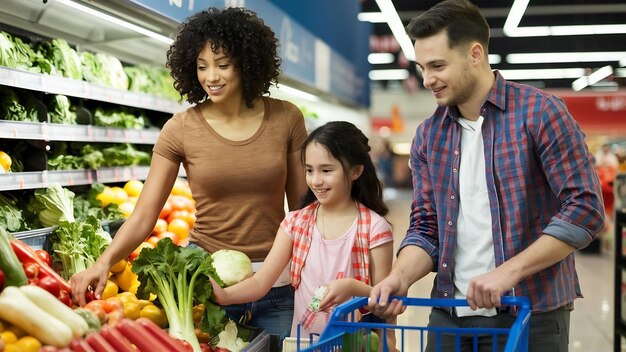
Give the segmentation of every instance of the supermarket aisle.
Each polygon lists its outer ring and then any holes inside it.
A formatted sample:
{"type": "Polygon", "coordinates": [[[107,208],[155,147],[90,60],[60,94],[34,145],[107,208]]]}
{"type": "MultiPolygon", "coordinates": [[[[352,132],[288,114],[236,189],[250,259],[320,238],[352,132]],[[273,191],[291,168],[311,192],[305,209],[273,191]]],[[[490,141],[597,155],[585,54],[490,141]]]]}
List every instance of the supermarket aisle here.
{"type": "MultiPolygon", "coordinates": [[[[570,351],[601,352],[609,352],[613,350],[613,257],[606,255],[600,255],[576,253],[576,264],[583,293],[585,298],[576,300],[575,309],[571,316],[570,351]]],[[[407,230],[411,195],[409,190],[402,190],[386,189],[385,194],[385,199],[390,209],[390,213],[387,218],[393,224],[397,247],[407,230]]],[[[428,319],[428,312],[422,308],[411,308],[398,318],[400,325],[426,326],[428,319]]],[[[431,274],[412,286],[408,294],[413,297],[429,297],[434,275],[431,274]]],[[[413,334],[406,338],[404,351],[420,351],[420,336],[413,334]]]]}

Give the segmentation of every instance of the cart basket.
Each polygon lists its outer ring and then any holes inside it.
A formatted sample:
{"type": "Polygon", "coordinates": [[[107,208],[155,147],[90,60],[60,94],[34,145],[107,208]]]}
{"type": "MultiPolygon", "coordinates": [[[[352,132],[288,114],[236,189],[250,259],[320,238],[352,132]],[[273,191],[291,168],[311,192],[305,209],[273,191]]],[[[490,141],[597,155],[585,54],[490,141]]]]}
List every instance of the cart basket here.
{"type": "MultiPolygon", "coordinates": [[[[297,352],[319,352],[334,351],[357,352],[362,351],[369,352],[377,350],[371,337],[372,329],[377,329],[381,334],[380,343],[384,352],[390,352],[385,336],[388,329],[394,330],[398,339],[397,348],[401,351],[405,351],[406,335],[408,331],[414,332],[421,337],[420,352],[425,350],[427,332],[435,332],[436,351],[442,351],[440,344],[442,335],[454,336],[456,340],[456,351],[460,351],[461,337],[465,339],[470,338],[473,345],[473,351],[478,351],[478,337],[482,339],[491,336],[492,346],[492,351],[498,351],[498,340],[507,340],[503,352],[528,352],[529,322],[531,311],[530,301],[525,297],[516,297],[504,296],[501,300],[502,306],[512,307],[517,313],[516,319],[510,328],[451,328],[435,327],[405,326],[380,323],[354,322],[354,311],[368,305],[368,297],[356,297],[336,307],[331,316],[325,329],[319,338],[315,340],[311,337],[302,341],[303,346],[310,346],[305,349],[300,349],[300,336],[298,336],[297,352]]],[[[430,299],[424,298],[392,297],[401,300],[405,306],[435,307],[463,307],[469,305],[465,299],[430,299]]]]}

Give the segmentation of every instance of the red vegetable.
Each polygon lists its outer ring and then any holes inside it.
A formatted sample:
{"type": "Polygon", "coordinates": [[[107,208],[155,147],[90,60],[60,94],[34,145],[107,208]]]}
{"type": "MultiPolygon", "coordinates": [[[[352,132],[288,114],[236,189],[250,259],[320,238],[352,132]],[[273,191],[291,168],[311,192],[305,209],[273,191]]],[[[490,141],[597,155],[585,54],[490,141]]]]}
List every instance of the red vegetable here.
{"type": "Polygon", "coordinates": [[[110,345],[114,347],[116,351],[121,352],[136,352],[136,349],[133,348],[131,342],[123,336],[121,332],[114,328],[104,325],[101,330],[100,333],[103,337],[110,345]]]}
{"type": "Polygon", "coordinates": [[[35,254],[50,267],[52,266],[52,260],[50,255],[47,251],[42,249],[37,249],[39,250],[35,250],[35,254]]]}
{"type": "Polygon", "coordinates": [[[59,298],[61,293],[61,288],[58,282],[52,278],[48,276],[46,276],[37,281],[37,285],[41,287],[52,294],[56,297],[59,298]]]}
{"type": "Polygon", "coordinates": [[[26,275],[29,280],[33,279],[37,279],[39,274],[39,266],[37,263],[31,262],[27,262],[22,264],[26,275]]]}
{"type": "Polygon", "coordinates": [[[135,324],[138,324],[140,328],[144,330],[156,338],[169,351],[186,351],[184,343],[180,343],[184,340],[179,340],[175,339],[169,335],[161,328],[153,322],[145,318],[140,318],[135,320],[135,324]]]}
{"type": "Polygon", "coordinates": [[[38,278],[40,279],[44,276],[49,276],[58,281],[62,291],[65,291],[68,295],[71,291],[71,287],[67,281],[65,280],[38,256],[33,249],[20,240],[12,239],[10,242],[13,250],[22,264],[29,263],[34,263],[39,266],[38,270],[39,270],[38,278]]]}
{"type": "Polygon", "coordinates": [[[173,352],[180,351],[184,351],[182,347],[171,349],[168,348],[159,341],[159,339],[147,331],[140,325],[134,321],[127,319],[123,319],[118,323],[116,327],[119,331],[142,351],[169,351],[173,352]]]}
{"type": "Polygon", "coordinates": [[[95,352],[93,348],[84,340],[80,339],[74,339],[70,344],[69,348],[73,351],[76,352],[95,352]]]}
{"type": "Polygon", "coordinates": [[[91,347],[94,351],[99,352],[116,352],[116,349],[108,343],[106,339],[98,333],[91,333],[84,339],[91,347]]]}

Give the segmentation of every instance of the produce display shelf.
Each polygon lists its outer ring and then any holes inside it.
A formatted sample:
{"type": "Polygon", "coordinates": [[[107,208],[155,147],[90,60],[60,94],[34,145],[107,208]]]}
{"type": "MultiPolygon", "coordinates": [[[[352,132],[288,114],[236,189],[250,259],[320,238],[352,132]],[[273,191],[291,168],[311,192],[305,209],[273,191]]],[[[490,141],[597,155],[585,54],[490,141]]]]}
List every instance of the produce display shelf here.
{"type": "Polygon", "coordinates": [[[93,142],[127,143],[140,144],[155,144],[159,134],[160,130],[155,128],[147,129],[129,129],[109,127],[99,127],[88,125],[76,125],[54,124],[43,122],[38,123],[0,120],[0,138],[35,140],[43,140],[93,142]]]}
{"type": "Polygon", "coordinates": [[[75,80],[58,76],[34,73],[5,67],[0,67],[0,85],[6,85],[19,88],[46,92],[54,94],[61,94],[76,97],[147,109],[157,111],[172,113],[182,110],[181,106],[186,105],[172,100],[148,95],[143,93],[124,91],[105,87],[83,81],[75,80]]]}
{"type": "MultiPolygon", "coordinates": [[[[62,186],[68,186],[87,185],[95,183],[108,183],[125,182],[132,179],[141,180],[145,180],[148,174],[149,166],[136,166],[134,167],[111,167],[94,170],[69,170],[47,171],[37,171],[2,173],[0,175],[0,191],[20,190],[27,189],[45,188],[52,184],[59,184],[62,186]]],[[[179,173],[180,178],[186,176],[185,170],[181,167],[179,173]]]]}

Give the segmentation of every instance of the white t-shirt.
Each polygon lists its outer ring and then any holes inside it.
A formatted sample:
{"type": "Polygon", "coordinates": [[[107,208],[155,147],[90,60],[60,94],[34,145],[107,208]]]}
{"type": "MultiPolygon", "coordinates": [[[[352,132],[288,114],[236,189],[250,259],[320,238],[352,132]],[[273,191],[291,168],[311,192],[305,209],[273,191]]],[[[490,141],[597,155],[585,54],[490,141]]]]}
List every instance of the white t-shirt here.
{"type": "MultiPolygon", "coordinates": [[[[473,121],[462,118],[458,119],[462,127],[461,148],[461,157],[459,171],[459,212],[457,222],[457,238],[454,258],[455,262],[454,273],[455,298],[465,299],[470,279],[495,269],[495,258],[492,233],[492,225],[486,177],[484,150],[481,127],[484,120],[481,115],[477,121],[473,121]]],[[[475,315],[492,316],[496,314],[495,308],[472,311],[469,307],[456,307],[457,316],[471,316],[475,315]]]]}
{"type": "MultiPolygon", "coordinates": [[[[292,324],[291,337],[297,336],[297,327],[306,309],[311,302],[314,292],[318,287],[326,285],[337,278],[347,278],[354,277],[351,258],[352,250],[357,233],[357,216],[354,222],[345,235],[333,240],[325,240],[315,225],[310,248],[301,272],[301,281],[295,293],[294,310],[294,316],[292,324]]],[[[369,245],[370,250],[383,244],[393,241],[390,224],[381,216],[370,209],[371,222],[369,245]]],[[[311,329],[307,331],[301,328],[300,336],[307,338],[312,333],[321,334],[326,326],[328,314],[320,311],[311,329]]],[[[291,236],[285,227],[282,228],[291,236]]]]}

